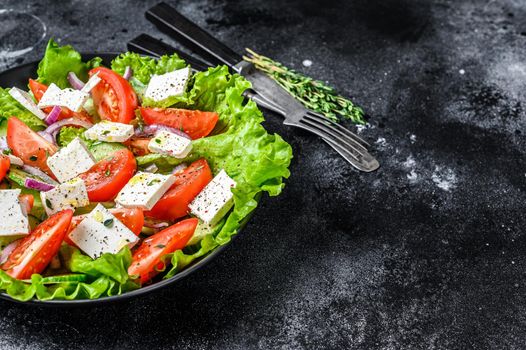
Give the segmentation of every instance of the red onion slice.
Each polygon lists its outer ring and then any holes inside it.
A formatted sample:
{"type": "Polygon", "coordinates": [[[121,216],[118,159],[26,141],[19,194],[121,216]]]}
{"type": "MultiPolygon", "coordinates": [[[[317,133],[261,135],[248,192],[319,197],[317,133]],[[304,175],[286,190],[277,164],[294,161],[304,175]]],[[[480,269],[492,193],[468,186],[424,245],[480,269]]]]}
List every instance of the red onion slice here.
{"type": "Polygon", "coordinates": [[[47,141],[51,143],[56,145],[56,141],[54,137],[50,134],[45,131],[39,131],[38,134],[44,138],[47,141]]]}
{"type": "Polygon", "coordinates": [[[147,219],[145,219],[144,226],[150,228],[157,229],[161,229],[169,226],[169,223],[165,222],[159,222],[151,221],[147,219]]]}
{"type": "Polygon", "coordinates": [[[30,178],[26,178],[24,185],[27,188],[33,189],[44,192],[51,190],[55,188],[56,187],[52,185],[45,182],[30,178]]]}
{"type": "Polygon", "coordinates": [[[58,106],[54,106],[50,113],[48,115],[45,119],[46,124],[50,125],[56,123],[61,112],[61,108],[58,106]]]}
{"type": "Polygon", "coordinates": [[[53,124],[48,126],[48,128],[44,131],[52,135],[55,140],[57,138],[56,137],[61,128],[65,126],[75,126],[82,127],[87,129],[91,127],[93,124],[84,120],[83,120],[76,118],[67,118],[69,119],[64,119],[57,122],[53,124]]]}
{"type": "Polygon", "coordinates": [[[2,137],[0,137],[0,150],[4,150],[9,149],[7,142],[7,138],[4,136],[2,137]]]}
{"type": "Polygon", "coordinates": [[[133,71],[131,67],[130,66],[126,66],[123,76],[123,78],[127,80],[131,79],[131,78],[133,75],[133,71]]]}
{"type": "Polygon", "coordinates": [[[68,81],[73,88],[77,90],[80,90],[84,87],[85,83],[80,80],[74,72],[69,72],[67,76],[68,81]]]}
{"type": "Polygon", "coordinates": [[[140,137],[149,137],[154,135],[159,131],[165,130],[185,138],[190,139],[192,138],[189,135],[178,129],[164,125],[160,124],[151,124],[153,125],[148,125],[143,127],[141,131],[141,129],[136,129],[135,132],[135,136],[140,137]]]}
{"type": "Polygon", "coordinates": [[[5,247],[2,251],[0,255],[0,264],[2,264],[6,262],[10,255],[16,248],[20,243],[22,240],[21,238],[12,242],[5,247]]]}
{"type": "Polygon", "coordinates": [[[32,175],[36,176],[40,178],[47,183],[56,186],[58,185],[58,182],[57,182],[48,175],[38,168],[27,165],[22,165],[22,170],[32,175]]]}

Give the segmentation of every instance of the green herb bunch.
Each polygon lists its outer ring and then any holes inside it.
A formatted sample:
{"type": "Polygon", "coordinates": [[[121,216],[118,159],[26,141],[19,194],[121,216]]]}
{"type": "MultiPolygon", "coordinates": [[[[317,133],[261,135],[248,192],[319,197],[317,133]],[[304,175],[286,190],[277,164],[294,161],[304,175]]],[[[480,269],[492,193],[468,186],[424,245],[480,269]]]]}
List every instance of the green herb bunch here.
{"type": "Polygon", "coordinates": [[[256,53],[252,50],[247,48],[248,56],[243,57],[245,60],[254,64],[256,68],[264,72],[272,78],[281,86],[306,107],[317,112],[322,114],[329,119],[338,122],[341,118],[350,120],[356,124],[366,124],[363,111],[360,107],[356,106],[353,102],[337,93],[334,88],[328,86],[322,82],[311,78],[286,67],[280,63],[262,55],[256,53]]]}

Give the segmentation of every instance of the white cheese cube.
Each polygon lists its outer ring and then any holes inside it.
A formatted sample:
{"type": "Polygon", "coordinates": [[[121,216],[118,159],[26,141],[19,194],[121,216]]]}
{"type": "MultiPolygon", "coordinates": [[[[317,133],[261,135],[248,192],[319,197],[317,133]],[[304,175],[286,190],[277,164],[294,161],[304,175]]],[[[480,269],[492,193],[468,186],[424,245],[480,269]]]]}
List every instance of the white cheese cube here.
{"type": "Polygon", "coordinates": [[[42,97],[37,106],[41,108],[47,107],[56,106],[66,107],[73,111],[77,112],[81,111],[82,107],[89,97],[89,94],[80,90],[76,90],[69,88],[61,89],[56,85],[52,82],[42,97]]]}
{"type": "Polygon", "coordinates": [[[124,142],[134,135],[134,129],[132,125],[114,122],[106,121],[102,121],[96,124],[87,130],[86,130],[84,134],[86,138],[93,140],[97,140],[107,142],[124,142]]]}
{"type": "Polygon", "coordinates": [[[25,108],[40,119],[45,119],[46,115],[37,105],[29,93],[20,89],[14,87],[9,90],[9,94],[18,102],[25,108]]]}
{"type": "Polygon", "coordinates": [[[187,83],[190,77],[190,67],[186,67],[178,70],[160,75],[152,75],[149,83],[146,89],[144,96],[152,99],[155,101],[160,101],[172,96],[177,96],[181,95],[185,92],[187,83]]]}
{"type": "Polygon", "coordinates": [[[47,159],[47,164],[53,173],[60,182],[64,182],[74,178],[78,175],[87,171],[97,162],[87,148],[83,141],[77,137],[66,146],[47,159]]]}
{"type": "Polygon", "coordinates": [[[175,181],[175,177],[172,175],[166,175],[143,172],[138,172],[125,186],[118,194],[115,200],[120,206],[127,208],[139,208],[147,210],[151,210],[157,202],[172,185],[175,181]]]}
{"type": "Polygon", "coordinates": [[[30,229],[28,219],[23,210],[19,200],[19,196],[21,192],[20,188],[11,190],[0,190],[0,236],[8,236],[24,234],[28,234],[30,229]]]}
{"type": "Polygon", "coordinates": [[[82,89],[80,91],[87,93],[89,93],[101,80],[98,76],[99,73],[98,72],[91,76],[90,78],[86,83],[82,89]]]}
{"type": "Polygon", "coordinates": [[[232,190],[236,185],[235,181],[227,175],[225,171],[221,170],[194,199],[189,205],[192,214],[193,214],[206,223],[212,226],[214,225],[230,210],[234,203],[232,190]]]}
{"type": "Polygon", "coordinates": [[[23,166],[24,164],[21,158],[18,157],[11,154],[9,154],[8,156],[11,165],[23,166]]]}
{"type": "Polygon", "coordinates": [[[46,211],[47,215],[51,215],[62,210],[69,209],[75,209],[89,205],[89,200],[86,187],[84,181],[79,178],[74,178],[55,187],[55,188],[45,192],[40,192],[41,201],[46,211]]]}
{"type": "Polygon", "coordinates": [[[192,148],[192,144],[190,139],[183,137],[171,132],[164,130],[160,130],[162,131],[157,132],[155,137],[151,139],[148,145],[148,148],[151,152],[169,155],[176,158],[185,158],[190,152],[192,148]]]}
{"type": "Polygon", "coordinates": [[[69,238],[85,253],[92,258],[95,259],[106,253],[110,253],[114,254],[119,252],[123,247],[127,245],[131,248],[138,242],[139,238],[103,206],[99,203],[92,212],[88,214],[74,230],[69,234],[69,238]]]}

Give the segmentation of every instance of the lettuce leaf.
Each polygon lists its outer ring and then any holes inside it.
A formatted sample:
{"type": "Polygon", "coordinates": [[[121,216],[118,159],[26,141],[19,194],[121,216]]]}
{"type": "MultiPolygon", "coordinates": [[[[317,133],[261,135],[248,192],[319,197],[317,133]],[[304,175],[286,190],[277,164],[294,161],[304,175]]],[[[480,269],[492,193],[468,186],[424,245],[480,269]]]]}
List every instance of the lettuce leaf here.
{"type": "Polygon", "coordinates": [[[169,55],[164,55],[157,59],[150,57],[138,55],[137,53],[127,52],[120,55],[111,62],[111,69],[121,75],[123,75],[126,68],[128,66],[133,70],[133,78],[138,80],[143,84],[147,84],[153,74],[158,75],[173,71],[187,66],[186,62],[180,58],[177,54],[169,55]]]}
{"type": "Polygon", "coordinates": [[[68,300],[79,299],[94,299],[107,296],[118,295],[139,288],[138,284],[132,281],[127,274],[127,270],[131,262],[131,251],[127,246],[116,254],[105,254],[94,260],[80,253],[77,249],[64,245],[63,248],[70,256],[68,264],[70,271],[85,274],[89,277],[86,282],[64,282],[48,285],[43,283],[43,277],[37,273],[33,275],[30,283],[14,279],[0,269],[0,289],[5,290],[13,299],[25,301],[35,298],[42,300],[64,299],[68,300]]]}
{"type": "Polygon", "coordinates": [[[4,89],[0,87],[0,136],[5,136],[7,129],[7,121],[10,117],[15,116],[18,118],[32,129],[37,131],[45,129],[46,126],[44,122],[26,109],[9,94],[9,89],[4,89]]]}
{"type": "Polygon", "coordinates": [[[70,85],[67,79],[67,75],[69,72],[73,72],[83,81],[87,81],[89,69],[99,66],[101,63],[101,59],[97,57],[92,60],[87,62],[83,62],[80,53],[73,49],[70,45],[60,46],[52,39],[50,39],[47,46],[43,59],[40,61],[37,72],[38,77],[38,81],[47,85],[54,83],[61,88],[69,87],[70,85]]]}

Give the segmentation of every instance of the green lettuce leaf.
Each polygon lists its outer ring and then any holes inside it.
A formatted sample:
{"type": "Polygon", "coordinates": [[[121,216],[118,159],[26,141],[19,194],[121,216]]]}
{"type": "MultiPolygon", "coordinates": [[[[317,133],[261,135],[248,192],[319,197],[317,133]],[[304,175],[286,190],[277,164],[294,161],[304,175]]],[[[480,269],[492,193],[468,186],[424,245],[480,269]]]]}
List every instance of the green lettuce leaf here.
{"type": "Polygon", "coordinates": [[[136,53],[127,52],[122,54],[113,60],[111,64],[111,69],[121,75],[123,75],[126,68],[128,66],[133,70],[133,78],[136,79],[143,84],[147,84],[153,74],[159,75],[179,69],[187,66],[186,62],[180,58],[177,54],[160,56],[159,60],[151,57],[143,56],[136,53]]]}
{"type": "Polygon", "coordinates": [[[47,46],[43,59],[40,61],[37,72],[38,77],[38,81],[47,85],[54,83],[61,88],[69,87],[70,85],[67,79],[67,75],[69,72],[73,72],[83,81],[88,81],[88,71],[92,68],[99,66],[101,63],[101,59],[97,57],[92,60],[87,62],[83,62],[80,53],[73,49],[70,45],[60,46],[52,39],[50,39],[47,46]]]}
{"type": "Polygon", "coordinates": [[[43,130],[46,126],[44,122],[26,109],[9,94],[9,89],[4,89],[0,87],[0,136],[5,136],[7,129],[7,121],[10,117],[15,116],[18,118],[32,129],[36,131],[43,130]]]}
{"type": "Polygon", "coordinates": [[[139,288],[138,284],[132,281],[127,274],[127,270],[131,262],[131,251],[127,246],[116,254],[105,254],[94,260],[80,253],[77,249],[67,246],[63,246],[63,253],[70,256],[67,262],[69,269],[73,272],[86,274],[87,282],[62,282],[48,285],[40,274],[33,274],[30,283],[14,279],[0,269],[0,289],[5,290],[13,299],[25,301],[35,298],[42,300],[64,299],[68,300],[79,299],[94,299],[107,296],[118,295],[139,288]]]}

